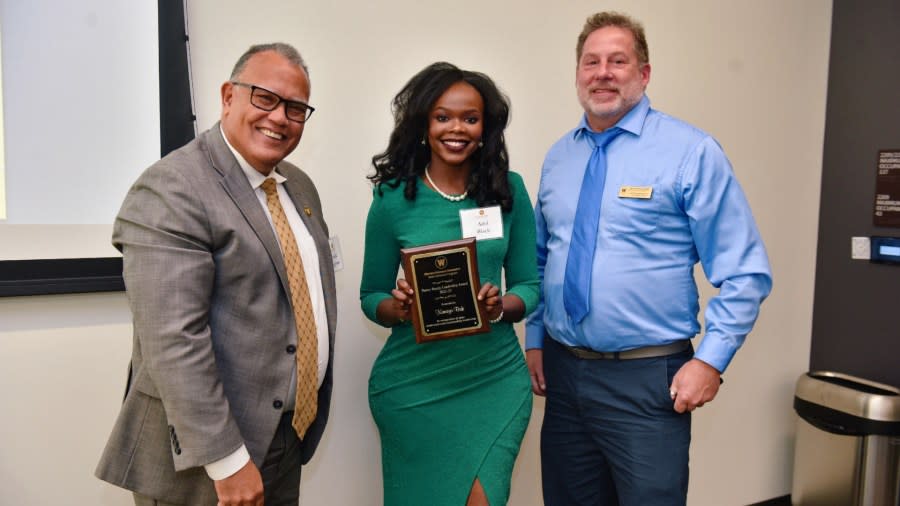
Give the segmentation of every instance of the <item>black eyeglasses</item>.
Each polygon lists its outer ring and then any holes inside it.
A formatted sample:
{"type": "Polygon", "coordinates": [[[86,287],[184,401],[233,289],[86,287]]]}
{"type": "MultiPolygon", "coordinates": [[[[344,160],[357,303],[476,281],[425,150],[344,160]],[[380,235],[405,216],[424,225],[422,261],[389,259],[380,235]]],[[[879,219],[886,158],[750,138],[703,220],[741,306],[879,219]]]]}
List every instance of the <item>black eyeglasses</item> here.
{"type": "Polygon", "coordinates": [[[251,89],[250,104],[264,111],[270,112],[277,108],[281,103],[285,103],[285,115],[289,120],[300,123],[304,123],[314,112],[315,108],[303,102],[297,101],[287,100],[275,93],[264,88],[258,86],[236,81],[231,81],[232,85],[245,87],[251,89]]]}

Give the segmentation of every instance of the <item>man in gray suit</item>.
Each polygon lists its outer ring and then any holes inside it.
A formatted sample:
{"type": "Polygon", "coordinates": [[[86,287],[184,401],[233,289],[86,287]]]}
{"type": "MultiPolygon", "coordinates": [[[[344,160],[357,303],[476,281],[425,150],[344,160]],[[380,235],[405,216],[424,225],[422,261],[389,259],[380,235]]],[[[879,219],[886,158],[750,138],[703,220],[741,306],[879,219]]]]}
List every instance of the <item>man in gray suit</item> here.
{"type": "Polygon", "coordinates": [[[229,81],[223,84],[221,122],[147,169],[129,191],[114,225],[113,244],[123,252],[125,285],[134,320],[134,341],[127,395],[96,472],[99,478],[134,492],[136,504],[245,505],[298,504],[301,467],[316,450],[327,419],[332,387],[332,354],[336,316],[334,269],[318,194],[308,175],[283,159],[296,148],[312,108],[308,104],[310,88],[307,68],[295,48],[281,43],[252,46],[238,61],[229,81]]]}

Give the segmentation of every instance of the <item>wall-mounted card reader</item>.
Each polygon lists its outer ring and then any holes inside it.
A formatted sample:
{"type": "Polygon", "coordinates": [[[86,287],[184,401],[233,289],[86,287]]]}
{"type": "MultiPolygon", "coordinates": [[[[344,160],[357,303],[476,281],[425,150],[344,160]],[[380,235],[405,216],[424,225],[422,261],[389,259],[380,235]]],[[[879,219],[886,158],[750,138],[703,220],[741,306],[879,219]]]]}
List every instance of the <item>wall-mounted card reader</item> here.
{"type": "Polygon", "coordinates": [[[871,239],[871,261],[882,263],[900,264],[900,238],[888,237],[879,237],[873,236],[871,239]]]}

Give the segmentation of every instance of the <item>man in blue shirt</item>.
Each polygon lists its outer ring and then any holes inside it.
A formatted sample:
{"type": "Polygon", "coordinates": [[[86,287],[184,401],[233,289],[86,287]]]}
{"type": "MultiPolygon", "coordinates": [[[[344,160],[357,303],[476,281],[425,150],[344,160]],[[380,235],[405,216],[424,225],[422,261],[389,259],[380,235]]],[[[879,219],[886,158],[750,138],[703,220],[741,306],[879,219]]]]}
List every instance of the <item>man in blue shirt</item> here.
{"type": "Polygon", "coordinates": [[[643,26],[625,15],[607,12],[589,16],[577,44],[576,89],[585,113],[579,125],[554,144],[544,160],[536,207],[538,265],[543,284],[542,301],[527,323],[526,345],[534,392],[547,398],[541,441],[544,499],[546,506],[686,504],[691,411],[716,397],[721,375],[751,329],[772,283],[766,252],[745,197],[720,146],[708,134],[652,108],[644,92],[651,72],[643,26]],[[705,316],[705,334],[695,354],[690,339],[700,332],[698,293],[693,274],[696,262],[719,293],[709,301],[705,316]]]}

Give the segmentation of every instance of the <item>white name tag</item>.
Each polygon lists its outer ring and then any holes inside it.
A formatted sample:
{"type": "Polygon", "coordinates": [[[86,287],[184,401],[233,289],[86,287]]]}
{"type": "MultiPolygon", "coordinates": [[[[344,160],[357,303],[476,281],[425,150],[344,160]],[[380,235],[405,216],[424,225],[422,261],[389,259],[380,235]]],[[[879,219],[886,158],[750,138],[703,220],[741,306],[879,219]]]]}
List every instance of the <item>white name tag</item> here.
{"type": "Polygon", "coordinates": [[[329,244],[332,255],[333,264],[335,272],[343,270],[343,264],[342,255],[340,243],[338,236],[334,235],[329,238],[329,244]]]}
{"type": "Polygon", "coordinates": [[[494,206],[490,207],[461,210],[460,215],[462,234],[463,238],[473,237],[477,240],[494,239],[503,237],[503,223],[501,210],[499,206],[494,206]]]}

